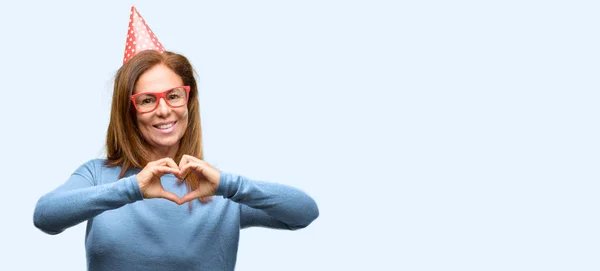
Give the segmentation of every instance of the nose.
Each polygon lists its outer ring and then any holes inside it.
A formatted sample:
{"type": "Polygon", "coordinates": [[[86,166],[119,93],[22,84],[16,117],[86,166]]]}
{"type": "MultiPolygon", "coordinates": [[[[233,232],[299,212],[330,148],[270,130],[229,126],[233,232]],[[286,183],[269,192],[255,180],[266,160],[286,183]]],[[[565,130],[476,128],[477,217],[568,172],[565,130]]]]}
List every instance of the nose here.
{"type": "Polygon", "coordinates": [[[164,99],[165,98],[160,98],[158,102],[158,106],[156,109],[156,114],[162,116],[166,116],[169,112],[171,109],[164,99]]]}

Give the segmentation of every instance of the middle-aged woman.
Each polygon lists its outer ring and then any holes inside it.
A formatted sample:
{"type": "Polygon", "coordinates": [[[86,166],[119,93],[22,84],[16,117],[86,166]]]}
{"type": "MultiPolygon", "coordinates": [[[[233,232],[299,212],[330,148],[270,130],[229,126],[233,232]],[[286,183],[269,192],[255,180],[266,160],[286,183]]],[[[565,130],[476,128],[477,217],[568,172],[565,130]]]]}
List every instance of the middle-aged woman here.
{"type": "Polygon", "coordinates": [[[166,51],[146,50],[135,54],[123,64],[116,74],[110,119],[107,135],[107,158],[90,160],[79,167],[65,183],[39,199],[34,212],[34,225],[48,234],[57,234],[74,225],[87,220],[85,243],[88,270],[231,270],[235,268],[240,228],[255,226],[292,230],[307,227],[318,215],[318,209],[314,200],[301,190],[277,183],[258,181],[218,170],[202,160],[201,130],[197,84],[191,64],[184,56],[166,51]]]}

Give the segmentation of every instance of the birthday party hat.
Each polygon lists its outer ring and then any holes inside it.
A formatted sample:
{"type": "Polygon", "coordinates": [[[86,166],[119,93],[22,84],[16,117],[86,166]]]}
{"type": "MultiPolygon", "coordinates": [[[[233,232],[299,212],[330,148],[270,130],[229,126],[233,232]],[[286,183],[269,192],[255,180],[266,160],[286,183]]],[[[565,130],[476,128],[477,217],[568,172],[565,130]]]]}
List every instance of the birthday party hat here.
{"type": "Polygon", "coordinates": [[[123,63],[125,63],[130,59],[136,54],[142,51],[147,50],[155,50],[161,53],[165,51],[164,47],[162,45],[134,6],[132,6],[131,9],[130,18],[125,49],[123,63]]]}

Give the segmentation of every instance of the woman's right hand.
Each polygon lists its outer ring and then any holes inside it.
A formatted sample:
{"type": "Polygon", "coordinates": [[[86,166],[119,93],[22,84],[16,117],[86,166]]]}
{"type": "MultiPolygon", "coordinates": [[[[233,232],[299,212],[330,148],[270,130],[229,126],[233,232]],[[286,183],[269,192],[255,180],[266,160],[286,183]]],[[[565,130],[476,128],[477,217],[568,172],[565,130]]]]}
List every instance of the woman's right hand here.
{"type": "Polygon", "coordinates": [[[164,158],[162,159],[150,162],[136,175],[138,182],[138,184],[144,198],[163,198],[171,201],[180,204],[180,198],[176,195],[165,190],[161,184],[160,177],[166,174],[171,173],[178,177],[179,173],[179,168],[172,158],[164,158]]]}

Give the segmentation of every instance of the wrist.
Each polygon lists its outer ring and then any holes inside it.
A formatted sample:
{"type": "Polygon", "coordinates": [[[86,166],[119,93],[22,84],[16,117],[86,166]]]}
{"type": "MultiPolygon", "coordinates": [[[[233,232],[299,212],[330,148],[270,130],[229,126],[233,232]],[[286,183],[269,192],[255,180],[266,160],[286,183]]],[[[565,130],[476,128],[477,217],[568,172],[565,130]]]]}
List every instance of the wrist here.
{"type": "Polygon", "coordinates": [[[140,181],[140,173],[137,174],[133,176],[135,176],[135,182],[137,183],[138,189],[142,197],[142,198],[146,198],[146,194],[145,192],[146,188],[144,184],[140,181]]]}

